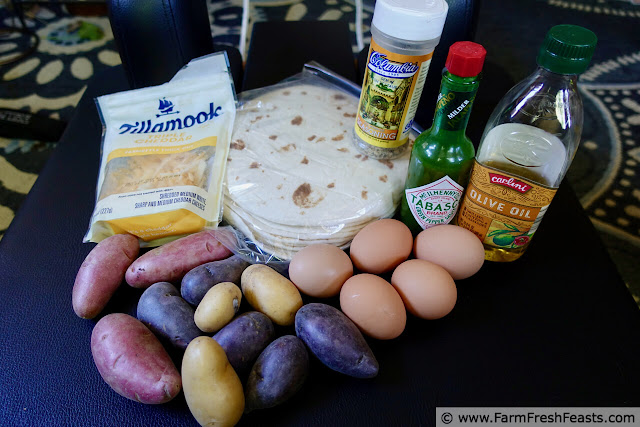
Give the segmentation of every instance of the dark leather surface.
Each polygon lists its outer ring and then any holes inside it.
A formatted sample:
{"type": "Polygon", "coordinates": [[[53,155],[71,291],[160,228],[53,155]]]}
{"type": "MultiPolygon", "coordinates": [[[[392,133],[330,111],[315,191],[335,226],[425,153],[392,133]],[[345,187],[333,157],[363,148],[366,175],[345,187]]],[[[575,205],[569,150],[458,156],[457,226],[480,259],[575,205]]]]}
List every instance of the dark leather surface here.
{"type": "MultiPolygon", "coordinates": [[[[301,391],[282,406],[245,415],[239,424],[286,426],[434,425],[436,406],[640,406],[640,313],[571,189],[563,184],[527,253],[515,263],[486,265],[476,276],[458,282],[458,302],[451,315],[434,322],[409,317],[406,331],[399,338],[386,342],[369,340],[381,366],[379,377],[361,381],[332,372],[313,359],[309,376],[301,391]]],[[[64,136],[0,243],[0,269],[3,293],[0,302],[0,388],[0,426],[155,426],[196,425],[181,395],[166,405],[148,406],[130,401],[114,393],[101,379],[93,363],[88,341],[95,322],[77,318],[71,308],[71,290],[77,269],[93,245],[81,243],[93,207],[98,164],[101,126],[92,98],[124,89],[128,83],[121,66],[96,76],[89,85],[64,136]]],[[[298,55],[282,55],[263,63],[251,63],[273,82],[284,78],[277,61],[291,61],[299,70],[304,60],[298,55]]],[[[119,311],[133,314],[139,292],[123,285],[104,313],[119,311]]],[[[275,23],[270,28],[275,41],[288,34],[275,23]]],[[[315,35],[301,30],[297,34],[301,39],[315,35]]],[[[335,71],[347,73],[350,63],[335,71]]]]}
{"type": "Polygon", "coordinates": [[[182,1],[178,0],[107,0],[109,19],[124,69],[131,88],[138,88],[162,84],[170,79],[178,70],[192,59],[215,51],[226,50],[234,73],[234,84],[239,88],[242,81],[242,59],[239,50],[226,46],[214,46],[211,32],[205,0],[182,1]]]}

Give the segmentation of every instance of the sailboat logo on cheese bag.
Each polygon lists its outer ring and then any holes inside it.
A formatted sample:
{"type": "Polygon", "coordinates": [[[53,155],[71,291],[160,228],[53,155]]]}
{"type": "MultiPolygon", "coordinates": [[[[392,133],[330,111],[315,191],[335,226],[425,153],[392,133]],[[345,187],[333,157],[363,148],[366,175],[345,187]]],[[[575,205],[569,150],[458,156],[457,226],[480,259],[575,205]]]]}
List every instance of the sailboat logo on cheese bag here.
{"type": "Polygon", "coordinates": [[[178,114],[180,112],[178,111],[173,112],[174,105],[172,102],[163,97],[163,98],[159,99],[159,105],[158,109],[160,112],[160,114],[156,114],[156,118],[164,115],[174,114],[178,114]]]}

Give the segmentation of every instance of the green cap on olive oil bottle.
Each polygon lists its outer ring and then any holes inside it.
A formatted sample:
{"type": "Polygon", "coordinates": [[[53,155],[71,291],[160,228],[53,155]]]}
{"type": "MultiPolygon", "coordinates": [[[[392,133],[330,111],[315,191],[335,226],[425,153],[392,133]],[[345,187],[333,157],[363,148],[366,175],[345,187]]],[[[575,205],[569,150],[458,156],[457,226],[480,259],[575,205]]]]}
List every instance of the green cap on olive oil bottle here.
{"type": "Polygon", "coordinates": [[[574,25],[558,25],[551,28],[548,32],[538,54],[537,61],[538,65],[552,72],[559,74],[581,74],[586,70],[593,55],[597,41],[596,35],[591,31],[585,28],[574,25]]]}

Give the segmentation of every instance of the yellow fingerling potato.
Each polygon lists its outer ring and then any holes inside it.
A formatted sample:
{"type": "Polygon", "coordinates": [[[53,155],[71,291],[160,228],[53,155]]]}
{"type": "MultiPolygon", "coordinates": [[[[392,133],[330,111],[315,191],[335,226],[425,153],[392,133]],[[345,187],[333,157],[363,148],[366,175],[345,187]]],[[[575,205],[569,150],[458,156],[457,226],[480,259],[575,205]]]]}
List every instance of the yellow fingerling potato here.
{"type": "Polygon", "coordinates": [[[253,308],[265,314],[275,323],[282,326],[292,325],[295,319],[295,315],[298,310],[303,304],[301,296],[295,285],[289,280],[268,266],[261,264],[255,264],[246,268],[241,277],[241,285],[242,291],[246,299],[253,308]]]}
{"type": "Polygon", "coordinates": [[[239,421],[244,411],[245,401],[243,389],[240,379],[230,364],[223,349],[212,337],[200,336],[190,342],[185,351],[183,358],[181,371],[184,395],[188,406],[192,414],[198,423],[203,426],[214,426],[218,427],[233,426],[239,421]]]}
{"type": "Polygon", "coordinates": [[[230,322],[239,310],[242,297],[242,293],[239,287],[231,282],[222,282],[212,287],[205,295],[195,311],[194,320],[199,329],[205,332],[216,332],[230,322]]]}

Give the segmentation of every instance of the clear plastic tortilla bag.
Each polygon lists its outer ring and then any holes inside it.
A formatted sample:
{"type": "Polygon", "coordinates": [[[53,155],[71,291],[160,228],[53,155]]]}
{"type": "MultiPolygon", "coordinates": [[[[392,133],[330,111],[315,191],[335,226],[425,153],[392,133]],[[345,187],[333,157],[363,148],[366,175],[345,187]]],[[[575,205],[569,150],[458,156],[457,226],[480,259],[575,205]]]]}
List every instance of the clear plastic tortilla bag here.
{"type": "Polygon", "coordinates": [[[300,73],[274,85],[241,93],[228,156],[223,209],[224,223],[232,227],[236,235],[227,247],[249,261],[283,266],[301,249],[314,243],[326,243],[346,249],[357,232],[373,220],[393,216],[400,202],[408,167],[409,153],[395,160],[374,160],[358,152],[352,138],[360,92],[360,87],[315,63],[309,63],[300,73]]]}
{"type": "Polygon", "coordinates": [[[194,59],[176,74],[170,82],[161,85],[116,93],[99,97],[96,102],[103,125],[100,167],[96,192],[96,203],[84,241],[98,242],[114,234],[127,233],[138,236],[141,246],[157,246],[180,237],[206,229],[216,228],[222,219],[223,184],[231,134],[236,112],[236,96],[226,54],[222,52],[194,59]]]}

